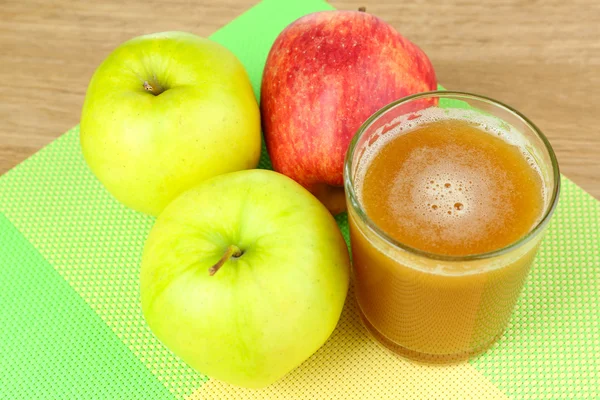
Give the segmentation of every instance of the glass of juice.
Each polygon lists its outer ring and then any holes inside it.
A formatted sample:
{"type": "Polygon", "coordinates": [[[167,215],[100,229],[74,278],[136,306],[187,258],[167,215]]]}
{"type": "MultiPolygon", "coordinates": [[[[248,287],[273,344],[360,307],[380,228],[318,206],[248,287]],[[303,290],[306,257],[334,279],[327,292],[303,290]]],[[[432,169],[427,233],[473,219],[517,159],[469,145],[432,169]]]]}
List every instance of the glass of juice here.
{"type": "Polygon", "coordinates": [[[558,199],[560,182],[559,168],[551,145],[535,125],[517,111],[489,98],[461,92],[437,91],[410,96],[384,107],[362,125],[350,145],[345,162],[344,179],[351,239],[355,291],[358,308],[365,326],[381,344],[398,354],[423,362],[444,363],[467,359],[486,350],[501,336],[507,325],[558,199]]]}

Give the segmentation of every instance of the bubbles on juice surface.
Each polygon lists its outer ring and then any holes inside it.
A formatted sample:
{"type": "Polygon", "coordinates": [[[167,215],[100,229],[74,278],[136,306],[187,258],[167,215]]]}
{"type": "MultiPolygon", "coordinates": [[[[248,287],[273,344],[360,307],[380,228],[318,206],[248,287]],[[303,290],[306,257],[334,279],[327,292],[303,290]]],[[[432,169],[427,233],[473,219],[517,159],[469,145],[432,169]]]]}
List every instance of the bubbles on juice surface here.
{"type": "MultiPolygon", "coordinates": [[[[354,174],[354,184],[357,194],[360,200],[365,173],[374,158],[384,146],[397,137],[408,133],[429,123],[447,120],[465,121],[485,132],[519,148],[529,165],[542,177],[541,169],[527,149],[528,145],[527,139],[518,131],[505,122],[495,117],[483,114],[475,110],[455,109],[449,108],[432,107],[418,111],[417,118],[414,113],[398,117],[377,131],[369,141],[369,145],[362,151],[362,156],[354,174]],[[395,127],[389,129],[390,125],[395,127]]],[[[542,191],[545,203],[547,201],[546,192],[542,191]]]]}
{"type": "Polygon", "coordinates": [[[447,110],[432,108],[422,112],[423,116],[386,132],[365,151],[355,175],[355,186],[359,199],[368,215],[387,232],[404,244],[427,251],[449,255],[477,254],[505,246],[526,233],[541,215],[539,200],[544,195],[541,175],[531,156],[524,156],[524,147],[518,146],[525,140],[493,126],[487,116],[479,115],[475,118],[462,118],[466,110],[447,110]],[[370,183],[365,193],[365,182],[370,183]]]}
{"type": "Polygon", "coordinates": [[[404,219],[403,225],[407,226],[406,220],[410,220],[411,229],[419,230],[425,232],[434,226],[441,230],[445,241],[457,243],[464,241],[471,235],[480,235],[485,228],[485,222],[503,211],[503,206],[490,195],[493,191],[486,166],[474,168],[468,164],[474,162],[462,149],[451,146],[447,149],[435,151],[428,149],[413,150],[405,161],[402,169],[398,173],[392,187],[397,196],[390,197],[389,209],[404,219]],[[416,205],[416,212],[422,212],[420,216],[407,214],[403,208],[403,203],[408,201],[416,205]]]}

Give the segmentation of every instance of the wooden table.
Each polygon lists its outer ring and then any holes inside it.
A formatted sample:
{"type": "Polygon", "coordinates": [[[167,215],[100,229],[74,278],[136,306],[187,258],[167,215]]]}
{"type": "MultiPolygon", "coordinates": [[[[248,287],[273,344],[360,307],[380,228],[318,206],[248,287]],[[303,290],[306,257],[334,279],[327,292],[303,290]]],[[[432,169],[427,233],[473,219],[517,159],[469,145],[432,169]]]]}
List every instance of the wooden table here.
{"type": "MultiPolygon", "coordinates": [[[[438,80],[448,88],[487,95],[514,106],[532,119],[550,139],[558,155],[562,172],[600,200],[600,3],[596,0],[509,0],[497,5],[480,0],[416,1],[379,0],[330,0],[339,9],[356,9],[360,6],[388,21],[429,55],[437,71],[438,80]]],[[[0,0],[0,174],[22,161],[78,122],[86,88],[93,71],[113,48],[125,40],[141,34],[167,30],[184,30],[207,36],[254,4],[257,0],[104,0],[100,2],[65,0],[0,0]]]]}

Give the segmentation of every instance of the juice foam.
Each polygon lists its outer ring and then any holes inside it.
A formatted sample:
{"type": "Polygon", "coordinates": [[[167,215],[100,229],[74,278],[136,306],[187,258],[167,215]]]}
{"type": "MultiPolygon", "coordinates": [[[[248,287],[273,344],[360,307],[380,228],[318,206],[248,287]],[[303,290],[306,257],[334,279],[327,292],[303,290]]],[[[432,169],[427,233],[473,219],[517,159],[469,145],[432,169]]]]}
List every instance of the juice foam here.
{"type": "Polygon", "coordinates": [[[446,110],[439,108],[423,110],[417,118],[395,121],[397,126],[373,140],[362,156],[355,178],[358,198],[368,216],[391,237],[407,246],[431,253],[449,256],[462,256],[485,253],[505,247],[525,236],[541,219],[546,200],[542,176],[533,156],[528,152],[525,140],[517,131],[493,118],[483,115],[474,116],[467,110],[446,110]]]}

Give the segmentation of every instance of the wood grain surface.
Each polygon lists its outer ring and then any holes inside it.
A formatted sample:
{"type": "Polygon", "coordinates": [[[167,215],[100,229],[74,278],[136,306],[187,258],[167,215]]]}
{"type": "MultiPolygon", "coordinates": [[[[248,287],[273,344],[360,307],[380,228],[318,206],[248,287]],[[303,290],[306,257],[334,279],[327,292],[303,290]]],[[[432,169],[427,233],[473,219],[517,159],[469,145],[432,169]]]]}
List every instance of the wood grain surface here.
{"type": "MultiPolygon", "coordinates": [[[[505,0],[501,2],[487,2],[479,0],[360,0],[331,0],[331,4],[340,9],[357,9],[360,5],[387,21],[426,52],[434,64],[439,81],[448,88],[487,95],[513,106],[532,119],[550,139],[557,153],[562,172],[600,200],[600,2],[596,0],[505,0]]],[[[120,43],[136,35],[167,30],[184,30],[207,36],[253,5],[257,0],[126,0],[83,1],[79,0],[0,0],[0,174],[5,172],[78,123],[87,84],[96,67],[120,43]]]]}

